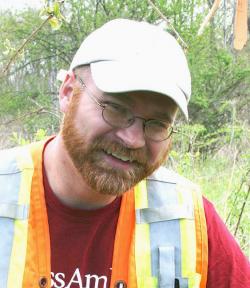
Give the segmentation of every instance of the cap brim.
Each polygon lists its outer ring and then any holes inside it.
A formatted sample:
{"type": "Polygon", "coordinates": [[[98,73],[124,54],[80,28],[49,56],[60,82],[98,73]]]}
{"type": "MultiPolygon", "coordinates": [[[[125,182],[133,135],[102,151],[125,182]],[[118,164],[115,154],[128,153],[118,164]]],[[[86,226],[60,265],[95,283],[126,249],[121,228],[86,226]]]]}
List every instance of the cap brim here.
{"type": "Polygon", "coordinates": [[[157,63],[137,63],[137,65],[129,60],[125,62],[117,61],[103,61],[95,62],[90,64],[92,77],[97,87],[104,92],[113,93],[118,93],[136,91],[150,91],[160,93],[172,99],[178,106],[183,113],[186,119],[188,119],[187,100],[186,96],[177,84],[177,82],[170,73],[168,76],[166,73],[166,68],[161,74],[158,70],[155,74],[155,69],[159,70],[159,66],[162,67],[162,65],[157,66],[157,63]]]}

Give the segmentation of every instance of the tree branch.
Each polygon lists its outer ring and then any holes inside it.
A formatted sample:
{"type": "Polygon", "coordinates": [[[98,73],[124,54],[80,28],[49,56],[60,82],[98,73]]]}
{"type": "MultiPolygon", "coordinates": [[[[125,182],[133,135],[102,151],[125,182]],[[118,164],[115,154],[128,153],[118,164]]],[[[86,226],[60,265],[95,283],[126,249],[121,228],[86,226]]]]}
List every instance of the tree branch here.
{"type": "Polygon", "coordinates": [[[214,15],[218,8],[220,4],[220,0],[215,0],[212,7],[209,12],[207,16],[205,18],[198,31],[198,36],[202,35],[203,32],[205,28],[208,24],[210,20],[214,15]]]}
{"type": "Polygon", "coordinates": [[[148,0],[149,3],[158,14],[167,24],[174,33],[178,39],[178,41],[179,39],[181,43],[183,47],[183,48],[187,49],[188,47],[184,40],[181,37],[174,27],[170,22],[165,16],[151,0],[148,0]]]}
{"type": "Polygon", "coordinates": [[[14,60],[15,60],[18,55],[23,49],[31,40],[39,31],[53,16],[51,13],[38,27],[37,27],[23,43],[15,52],[13,56],[12,56],[7,64],[3,70],[1,74],[3,74],[3,75],[9,70],[10,66],[14,60]]]}
{"type": "Polygon", "coordinates": [[[248,188],[248,191],[244,202],[241,209],[239,217],[237,223],[236,228],[234,234],[234,236],[236,236],[240,223],[243,213],[245,206],[247,202],[248,198],[250,194],[250,185],[248,188]]]}
{"type": "Polygon", "coordinates": [[[232,205],[230,206],[232,207],[228,214],[228,215],[225,222],[227,224],[230,218],[239,197],[239,194],[243,186],[246,182],[246,178],[247,180],[249,176],[248,176],[250,172],[250,168],[245,174],[237,191],[234,193],[235,197],[232,205]]]}
{"type": "Polygon", "coordinates": [[[39,113],[43,113],[44,111],[44,109],[42,108],[40,108],[36,110],[31,112],[27,113],[24,114],[19,117],[16,118],[3,123],[0,123],[0,126],[5,126],[17,121],[18,120],[20,120],[27,117],[27,116],[31,116],[31,115],[39,113]]]}

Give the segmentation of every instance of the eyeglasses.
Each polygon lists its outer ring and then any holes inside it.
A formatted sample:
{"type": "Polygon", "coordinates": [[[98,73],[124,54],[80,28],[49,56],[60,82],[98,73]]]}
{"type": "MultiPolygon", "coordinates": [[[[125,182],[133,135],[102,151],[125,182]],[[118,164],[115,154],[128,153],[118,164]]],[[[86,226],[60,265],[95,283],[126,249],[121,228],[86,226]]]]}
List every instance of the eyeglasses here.
{"type": "Polygon", "coordinates": [[[82,79],[77,75],[76,77],[79,81],[83,88],[85,88],[88,94],[97,105],[101,107],[103,120],[108,124],[114,128],[127,128],[131,126],[135,122],[136,118],[143,120],[143,128],[145,137],[153,141],[158,142],[163,141],[167,139],[175,132],[171,124],[171,123],[155,119],[145,119],[141,117],[134,115],[131,110],[123,106],[116,103],[107,101],[104,103],[100,103],[99,101],[88,88],[82,79]]]}

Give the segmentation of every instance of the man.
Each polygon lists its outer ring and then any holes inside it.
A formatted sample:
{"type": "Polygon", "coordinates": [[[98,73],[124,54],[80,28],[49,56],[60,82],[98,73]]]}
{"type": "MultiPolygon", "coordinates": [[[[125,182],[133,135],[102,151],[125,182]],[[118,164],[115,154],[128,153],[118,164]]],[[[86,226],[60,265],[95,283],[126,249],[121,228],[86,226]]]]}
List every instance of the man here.
{"type": "Polygon", "coordinates": [[[0,287],[48,287],[115,288],[192,287],[229,288],[249,287],[249,264],[233,238],[229,233],[209,202],[203,198],[195,185],[160,166],[168,156],[175,117],[178,109],[188,118],[187,106],[191,92],[190,76],[185,55],[175,39],[166,32],[148,23],[118,19],[109,22],[89,35],[84,41],[74,57],[70,68],[64,76],[59,93],[61,110],[64,114],[60,133],[43,143],[34,143],[27,147],[10,149],[2,152],[0,170],[0,225],[1,229],[0,250],[0,287]]]}

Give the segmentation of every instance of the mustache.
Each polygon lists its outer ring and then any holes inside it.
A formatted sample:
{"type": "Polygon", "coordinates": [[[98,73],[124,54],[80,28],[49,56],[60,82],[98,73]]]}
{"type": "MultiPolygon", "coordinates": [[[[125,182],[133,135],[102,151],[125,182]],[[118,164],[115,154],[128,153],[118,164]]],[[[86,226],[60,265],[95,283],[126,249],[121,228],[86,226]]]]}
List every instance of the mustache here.
{"type": "Polygon", "coordinates": [[[116,154],[122,157],[125,157],[129,159],[129,161],[134,162],[137,164],[144,165],[147,163],[148,159],[148,152],[146,148],[132,149],[125,146],[120,143],[113,141],[105,139],[96,139],[92,144],[92,149],[90,150],[102,150],[107,153],[111,154],[112,153],[116,154]]]}

